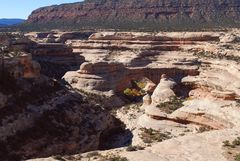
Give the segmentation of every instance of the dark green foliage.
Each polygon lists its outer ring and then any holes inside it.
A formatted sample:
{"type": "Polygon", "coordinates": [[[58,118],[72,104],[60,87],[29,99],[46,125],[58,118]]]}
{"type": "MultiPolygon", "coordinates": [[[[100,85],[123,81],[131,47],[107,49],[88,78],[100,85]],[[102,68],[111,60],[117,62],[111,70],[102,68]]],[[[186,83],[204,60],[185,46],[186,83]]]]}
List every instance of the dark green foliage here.
{"type": "Polygon", "coordinates": [[[240,161],[240,153],[235,156],[235,161],[240,161]]]}
{"type": "Polygon", "coordinates": [[[239,146],[240,144],[240,137],[239,137],[233,141],[232,144],[236,146],[239,146]]]}
{"type": "Polygon", "coordinates": [[[236,139],[232,141],[232,142],[231,144],[229,140],[223,141],[223,145],[224,147],[228,147],[235,148],[236,146],[240,146],[240,137],[237,137],[236,139]]]}
{"type": "Polygon", "coordinates": [[[239,56],[229,55],[215,54],[211,52],[207,52],[203,51],[204,52],[200,52],[194,53],[194,56],[196,56],[200,58],[205,58],[220,59],[220,60],[224,59],[233,61],[240,62],[240,58],[239,56]]]}
{"type": "Polygon", "coordinates": [[[89,158],[99,156],[101,155],[96,151],[93,152],[91,152],[87,154],[88,159],[89,158]]]}
{"type": "Polygon", "coordinates": [[[105,29],[105,30],[126,31],[141,31],[145,32],[147,31],[151,32],[156,31],[197,31],[205,29],[214,29],[231,26],[231,27],[236,26],[240,26],[234,22],[229,22],[229,19],[220,18],[222,21],[214,22],[203,22],[190,19],[187,15],[179,15],[175,18],[170,20],[160,20],[148,18],[149,19],[135,20],[131,20],[126,18],[114,17],[107,20],[99,18],[97,19],[85,19],[57,20],[44,22],[30,23],[27,22],[17,26],[10,27],[0,28],[0,31],[26,31],[24,32],[33,31],[48,31],[52,29],[58,29],[70,31],[77,30],[91,30],[95,31],[105,29]],[[223,23],[223,21],[223,19],[227,22],[229,23],[223,23]]]}
{"type": "Polygon", "coordinates": [[[103,157],[104,158],[100,161],[127,161],[129,160],[125,157],[118,156],[112,155],[113,156],[109,156],[103,157]]]}
{"type": "Polygon", "coordinates": [[[159,131],[154,130],[150,128],[151,129],[142,128],[141,131],[142,129],[142,134],[141,132],[140,136],[144,143],[162,142],[162,141],[172,138],[171,133],[167,132],[163,133],[159,131]]]}
{"type": "Polygon", "coordinates": [[[236,100],[237,106],[239,106],[240,108],[240,99],[238,99],[236,100]]]}
{"type": "Polygon", "coordinates": [[[168,102],[164,102],[157,105],[157,107],[161,109],[163,111],[169,114],[170,114],[176,110],[182,107],[183,105],[184,107],[183,102],[183,100],[176,97],[172,97],[168,102]]]}
{"type": "Polygon", "coordinates": [[[206,132],[212,130],[210,128],[202,126],[203,127],[201,127],[197,130],[199,134],[200,133],[206,132]]]}
{"type": "Polygon", "coordinates": [[[223,146],[228,147],[232,144],[228,141],[230,140],[226,140],[224,141],[223,142],[223,146]]]}
{"type": "Polygon", "coordinates": [[[129,145],[126,149],[126,151],[132,151],[143,150],[145,148],[140,146],[135,146],[129,145]]]}

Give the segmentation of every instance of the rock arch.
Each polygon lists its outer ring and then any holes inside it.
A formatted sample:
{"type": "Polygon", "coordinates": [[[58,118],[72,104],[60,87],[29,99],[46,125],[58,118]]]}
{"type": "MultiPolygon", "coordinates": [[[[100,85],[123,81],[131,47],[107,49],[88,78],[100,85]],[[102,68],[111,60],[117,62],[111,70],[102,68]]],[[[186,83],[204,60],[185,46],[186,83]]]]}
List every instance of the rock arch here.
{"type": "Polygon", "coordinates": [[[180,82],[182,78],[189,75],[193,76],[198,74],[198,70],[190,68],[185,69],[181,69],[174,67],[149,68],[145,67],[137,68],[130,68],[124,67],[124,65],[120,63],[111,62],[107,62],[87,63],[87,62],[82,64],[79,71],[73,72],[67,72],[63,78],[70,84],[75,88],[86,90],[90,92],[92,91],[103,92],[113,91],[117,93],[122,91],[129,86],[129,81],[133,80],[137,80],[145,77],[152,81],[153,83],[158,84],[160,80],[161,74],[166,74],[177,82],[180,82]]]}

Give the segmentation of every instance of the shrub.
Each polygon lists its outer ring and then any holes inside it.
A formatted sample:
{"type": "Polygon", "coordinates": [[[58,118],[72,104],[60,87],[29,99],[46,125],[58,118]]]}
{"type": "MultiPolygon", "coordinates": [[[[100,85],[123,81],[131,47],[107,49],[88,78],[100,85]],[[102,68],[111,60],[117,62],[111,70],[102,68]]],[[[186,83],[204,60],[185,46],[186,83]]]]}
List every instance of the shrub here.
{"type": "Polygon", "coordinates": [[[221,60],[224,59],[238,62],[240,61],[240,57],[238,56],[231,55],[215,54],[211,52],[207,51],[200,51],[202,52],[198,52],[194,53],[194,56],[197,56],[199,58],[204,58],[219,59],[221,60]]]}
{"type": "Polygon", "coordinates": [[[145,147],[137,146],[133,146],[131,145],[127,147],[126,151],[132,151],[143,150],[144,148],[145,147]]]}
{"type": "Polygon", "coordinates": [[[236,100],[237,106],[239,106],[240,108],[240,99],[238,99],[236,100]]]}
{"type": "Polygon", "coordinates": [[[224,141],[223,142],[223,146],[228,147],[235,148],[236,146],[240,146],[240,137],[238,137],[232,141],[232,142],[231,144],[228,140],[224,141]]]}
{"type": "Polygon", "coordinates": [[[125,157],[123,157],[116,155],[111,155],[109,156],[103,156],[101,160],[99,161],[127,161],[129,160],[125,157]]]}
{"type": "Polygon", "coordinates": [[[235,139],[232,143],[234,145],[239,146],[240,144],[240,140],[239,139],[235,139]]]}
{"type": "Polygon", "coordinates": [[[231,145],[229,141],[230,140],[226,140],[224,141],[223,142],[223,146],[228,147],[231,145]]]}
{"type": "Polygon", "coordinates": [[[176,110],[182,107],[183,105],[184,107],[183,102],[183,100],[176,97],[171,97],[169,101],[168,102],[164,102],[157,105],[157,107],[161,109],[163,111],[169,114],[170,114],[176,110]]]}
{"type": "Polygon", "coordinates": [[[240,153],[235,156],[235,161],[240,161],[240,153]]]}
{"type": "Polygon", "coordinates": [[[206,127],[201,127],[198,129],[197,130],[198,133],[202,133],[208,131],[210,131],[210,128],[206,127]]]}
{"type": "Polygon", "coordinates": [[[142,128],[141,131],[142,129],[142,134],[141,132],[140,136],[144,143],[162,142],[162,141],[172,138],[171,133],[167,132],[164,133],[151,129],[142,128]]]}
{"type": "Polygon", "coordinates": [[[63,156],[57,155],[53,157],[55,160],[64,161],[66,160],[61,157],[63,156]]]}
{"type": "Polygon", "coordinates": [[[136,81],[135,82],[135,83],[138,87],[142,89],[146,86],[146,82],[136,81]]]}
{"type": "Polygon", "coordinates": [[[100,155],[98,152],[94,151],[95,152],[91,152],[87,154],[88,159],[89,158],[97,156],[101,156],[100,155]]]}
{"type": "Polygon", "coordinates": [[[139,90],[133,88],[133,89],[128,88],[124,90],[124,94],[128,96],[137,96],[135,97],[139,96],[143,96],[145,94],[141,91],[137,91],[139,90]]]}

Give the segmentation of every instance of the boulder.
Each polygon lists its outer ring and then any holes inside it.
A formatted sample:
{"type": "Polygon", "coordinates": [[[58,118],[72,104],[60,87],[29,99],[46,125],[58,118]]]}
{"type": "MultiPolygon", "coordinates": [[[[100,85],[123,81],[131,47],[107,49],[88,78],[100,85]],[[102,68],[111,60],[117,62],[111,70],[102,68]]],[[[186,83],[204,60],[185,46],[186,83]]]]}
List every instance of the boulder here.
{"type": "Polygon", "coordinates": [[[220,37],[220,42],[223,43],[235,43],[240,42],[240,37],[232,33],[227,33],[229,34],[225,34],[220,37]]]}
{"type": "Polygon", "coordinates": [[[156,84],[155,84],[152,82],[147,82],[146,86],[143,88],[143,90],[150,93],[154,92],[155,87],[156,89],[156,84]]]}
{"type": "Polygon", "coordinates": [[[143,106],[150,105],[152,103],[151,96],[152,95],[148,94],[144,96],[143,99],[143,106]]]}
{"type": "Polygon", "coordinates": [[[165,102],[170,100],[170,98],[175,96],[175,94],[173,90],[173,88],[176,84],[173,80],[163,77],[160,81],[160,83],[158,84],[151,97],[152,99],[152,104],[155,104],[156,105],[160,103],[165,102]]]}

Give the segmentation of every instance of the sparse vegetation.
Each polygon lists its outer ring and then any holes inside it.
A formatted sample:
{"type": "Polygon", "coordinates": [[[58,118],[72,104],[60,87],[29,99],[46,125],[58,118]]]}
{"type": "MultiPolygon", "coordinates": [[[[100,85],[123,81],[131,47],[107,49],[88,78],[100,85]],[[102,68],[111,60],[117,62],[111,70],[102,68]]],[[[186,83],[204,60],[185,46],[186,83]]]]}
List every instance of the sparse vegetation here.
{"type": "Polygon", "coordinates": [[[95,151],[93,152],[91,152],[87,154],[88,159],[89,158],[98,156],[102,156],[101,155],[99,152],[95,151]]]}
{"type": "Polygon", "coordinates": [[[125,105],[122,109],[125,114],[127,114],[128,113],[130,109],[134,109],[132,110],[137,111],[139,112],[140,110],[141,105],[142,107],[142,103],[133,103],[135,104],[131,104],[125,105]]]}
{"type": "Polygon", "coordinates": [[[142,99],[142,97],[147,93],[142,89],[146,86],[146,82],[143,80],[144,81],[132,80],[131,83],[131,87],[127,88],[123,91],[124,96],[132,102],[132,101],[136,102],[142,99]]]}
{"type": "Polygon", "coordinates": [[[227,149],[227,153],[226,153],[231,160],[240,161],[240,155],[239,151],[240,147],[240,137],[238,137],[231,142],[228,140],[223,141],[223,148],[224,146],[226,151],[227,149]]]}
{"type": "Polygon", "coordinates": [[[240,153],[236,155],[234,159],[236,160],[234,161],[240,161],[240,153]]]}
{"type": "Polygon", "coordinates": [[[67,160],[81,160],[82,156],[80,155],[73,156],[69,155],[65,155],[64,158],[67,160]]]}
{"type": "Polygon", "coordinates": [[[223,140],[223,146],[225,147],[229,147],[231,144],[229,140],[225,140],[224,142],[223,140]]]}
{"type": "Polygon", "coordinates": [[[201,126],[198,130],[197,128],[197,132],[200,133],[206,132],[212,130],[210,128],[203,126],[201,126]]]}
{"type": "Polygon", "coordinates": [[[159,131],[154,130],[150,128],[151,129],[143,128],[141,129],[142,133],[141,132],[140,136],[144,143],[162,142],[162,141],[172,138],[171,133],[167,132],[163,133],[159,131]]]}
{"type": "Polygon", "coordinates": [[[238,107],[240,107],[240,99],[237,99],[236,102],[238,107]]]}
{"type": "Polygon", "coordinates": [[[132,89],[128,88],[124,90],[124,94],[127,96],[133,96],[134,97],[143,96],[145,93],[136,89],[132,89]]]}
{"type": "Polygon", "coordinates": [[[240,146],[240,137],[238,137],[232,141],[232,142],[231,144],[229,140],[227,140],[223,141],[223,146],[226,147],[235,148],[236,146],[240,146]]]}
{"type": "Polygon", "coordinates": [[[236,146],[240,146],[240,137],[236,138],[238,139],[233,140],[232,144],[236,146]]]}
{"type": "Polygon", "coordinates": [[[168,113],[166,114],[170,114],[176,110],[182,107],[183,105],[184,107],[183,102],[184,102],[183,100],[176,97],[171,97],[169,101],[158,104],[157,107],[161,109],[162,111],[168,113]]]}
{"type": "Polygon", "coordinates": [[[101,160],[99,161],[127,161],[129,160],[125,157],[122,157],[118,155],[108,155],[106,156],[102,156],[101,160]]]}
{"type": "Polygon", "coordinates": [[[135,146],[129,145],[126,149],[126,151],[132,151],[143,150],[145,148],[140,146],[135,146]]]}
{"type": "Polygon", "coordinates": [[[200,58],[207,58],[218,59],[222,60],[223,59],[230,60],[238,62],[240,62],[240,58],[239,56],[229,55],[224,55],[220,53],[217,53],[217,54],[207,51],[200,51],[202,52],[197,52],[192,55],[199,57],[200,58]]]}
{"type": "Polygon", "coordinates": [[[53,157],[55,160],[62,161],[66,161],[62,156],[58,155],[57,155],[53,157]]]}
{"type": "Polygon", "coordinates": [[[97,104],[99,104],[104,105],[106,101],[108,98],[106,95],[100,95],[93,93],[83,90],[79,89],[73,89],[80,93],[88,97],[88,99],[96,103],[97,104]]]}

